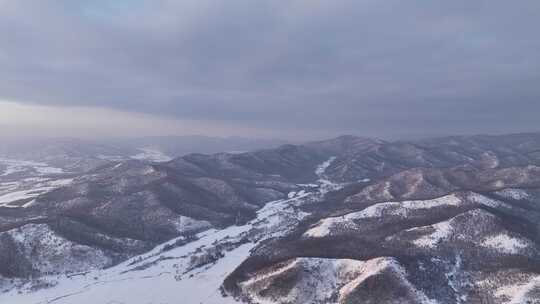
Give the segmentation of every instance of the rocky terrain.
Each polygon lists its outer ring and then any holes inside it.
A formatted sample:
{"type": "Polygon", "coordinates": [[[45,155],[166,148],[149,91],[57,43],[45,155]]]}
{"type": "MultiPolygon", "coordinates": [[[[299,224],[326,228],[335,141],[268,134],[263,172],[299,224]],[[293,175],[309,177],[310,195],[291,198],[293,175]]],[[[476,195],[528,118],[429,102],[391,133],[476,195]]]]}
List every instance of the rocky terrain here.
{"type": "MultiPolygon", "coordinates": [[[[137,160],[108,160],[81,173],[61,171],[35,173],[46,180],[38,192],[12,201],[9,195],[0,206],[0,302],[19,303],[177,303],[182,299],[187,303],[540,303],[540,133],[498,136],[450,137],[408,142],[393,142],[349,136],[323,141],[244,153],[192,154],[159,163],[137,160]],[[151,293],[140,286],[157,286],[151,293]]],[[[3,184],[0,198],[17,191],[3,184]]],[[[11,175],[8,163],[2,171],[11,175]]],[[[36,186],[28,183],[25,190],[36,186]]]]}

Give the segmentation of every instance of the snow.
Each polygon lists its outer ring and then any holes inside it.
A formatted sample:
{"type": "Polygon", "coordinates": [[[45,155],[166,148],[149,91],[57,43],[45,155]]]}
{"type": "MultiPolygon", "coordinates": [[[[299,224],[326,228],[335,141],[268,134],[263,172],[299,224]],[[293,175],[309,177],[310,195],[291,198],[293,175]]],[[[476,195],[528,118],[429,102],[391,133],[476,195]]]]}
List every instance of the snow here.
{"type": "Polygon", "coordinates": [[[0,207],[17,208],[31,206],[28,203],[21,206],[14,205],[10,203],[20,200],[32,199],[44,193],[71,183],[73,179],[62,178],[54,175],[65,173],[62,169],[53,167],[45,163],[14,159],[0,158],[0,164],[6,168],[0,175],[0,207]],[[15,174],[16,181],[13,180],[15,174]]]}
{"type": "MultiPolygon", "coordinates": [[[[487,217],[492,217],[494,216],[482,210],[477,209],[473,209],[444,221],[431,225],[416,227],[408,229],[404,231],[407,234],[413,234],[414,236],[421,235],[413,241],[413,244],[420,247],[429,248],[435,248],[441,241],[448,240],[455,232],[455,226],[460,226],[455,224],[456,221],[461,222],[463,217],[477,220],[480,222],[487,220],[487,217]]],[[[393,238],[395,236],[391,236],[389,239],[393,238]]]]}
{"type": "Polygon", "coordinates": [[[179,216],[178,218],[172,221],[173,226],[175,227],[177,231],[181,233],[191,231],[200,231],[212,227],[211,223],[210,223],[206,221],[201,221],[197,220],[184,216],[179,216]]]}
{"type": "Polygon", "coordinates": [[[344,286],[339,290],[340,300],[343,299],[353,292],[354,290],[368,278],[381,273],[385,269],[389,267],[393,261],[389,259],[385,258],[377,258],[364,262],[361,268],[361,275],[354,279],[344,286]]]}
{"type": "Polygon", "coordinates": [[[297,184],[297,186],[302,187],[312,188],[316,188],[320,186],[318,184],[314,184],[312,183],[310,184],[297,184]]]}
{"type": "Polygon", "coordinates": [[[434,299],[432,299],[428,298],[424,292],[415,288],[410,282],[410,281],[406,279],[406,273],[405,269],[401,268],[400,271],[401,277],[406,286],[407,286],[412,293],[416,295],[416,297],[415,301],[420,304],[439,304],[439,302],[434,299]]]}
{"type": "Polygon", "coordinates": [[[15,206],[10,206],[9,203],[19,200],[20,200],[34,197],[29,193],[34,191],[36,190],[25,190],[23,191],[17,191],[8,193],[0,196],[0,206],[7,207],[17,207],[15,206]]]}
{"type": "Polygon", "coordinates": [[[309,260],[306,258],[297,258],[290,261],[284,266],[269,272],[265,272],[260,274],[255,275],[251,278],[241,283],[245,286],[253,284],[263,280],[269,279],[276,276],[280,275],[296,267],[304,261],[305,261],[309,260]]]}
{"type": "MultiPolygon", "coordinates": [[[[103,270],[94,270],[83,276],[68,277],[49,277],[50,281],[59,280],[57,287],[21,294],[17,294],[15,290],[5,294],[0,294],[0,302],[16,298],[18,303],[83,303],[169,303],[173,299],[177,299],[179,292],[183,291],[182,298],[185,303],[236,303],[232,298],[222,298],[219,290],[224,278],[232,271],[249,255],[249,251],[254,247],[254,243],[243,244],[226,253],[224,257],[218,260],[216,264],[208,266],[201,270],[197,269],[188,271],[190,259],[202,248],[209,248],[216,242],[240,238],[257,223],[263,219],[259,219],[244,226],[234,226],[221,230],[209,230],[198,235],[198,240],[177,248],[164,252],[165,246],[174,244],[180,237],[159,246],[147,253],[130,259],[116,266],[103,270]],[[136,267],[145,264],[152,266],[142,271],[132,271],[136,267]],[[160,287],[157,289],[147,289],[148,284],[160,287]],[[159,261],[160,257],[172,257],[172,259],[159,261]]],[[[268,210],[262,216],[275,215],[268,210]]]]}
{"type": "Polygon", "coordinates": [[[447,238],[451,235],[452,230],[452,226],[451,221],[445,221],[430,226],[418,227],[407,230],[408,232],[421,230],[427,227],[431,228],[433,231],[432,233],[425,235],[417,239],[413,242],[416,246],[423,247],[433,248],[441,241],[447,238]]]}
{"type": "MultiPolygon", "coordinates": [[[[387,257],[383,257],[370,260],[365,263],[362,271],[362,275],[355,280],[357,281],[353,283],[357,286],[366,279],[383,271],[389,270],[393,272],[401,280],[403,284],[410,292],[416,296],[416,302],[423,304],[437,304],[438,302],[427,297],[422,291],[415,288],[410,282],[407,277],[407,272],[400,264],[396,259],[387,257]]],[[[350,292],[355,285],[351,286],[350,285],[345,287],[345,289],[340,290],[340,298],[345,296],[347,292],[350,292]]]]}
{"type": "Polygon", "coordinates": [[[154,148],[148,147],[143,147],[145,148],[141,148],[137,149],[142,152],[135,155],[131,156],[132,159],[143,160],[145,160],[153,162],[166,162],[172,160],[172,158],[161,151],[154,148]]]}
{"type": "Polygon", "coordinates": [[[297,258],[289,261],[281,267],[270,271],[264,270],[256,274],[248,280],[241,283],[240,286],[257,303],[263,304],[280,303],[333,303],[332,298],[334,293],[347,283],[352,277],[356,277],[361,273],[364,262],[355,260],[345,259],[303,258],[297,258]],[[263,290],[269,287],[275,280],[279,280],[281,275],[289,271],[296,271],[299,270],[310,275],[301,276],[291,287],[287,294],[275,293],[260,293],[259,291],[263,290]]]}
{"type": "Polygon", "coordinates": [[[280,200],[266,204],[263,208],[257,211],[257,219],[251,222],[253,226],[264,229],[267,237],[280,237],[285,235],[294,229],[298,223],[308,215],[307,213],[297,211],[295,207],[296,207],[305,203],[313,196],[317,196],[317,193],[309,193],[305,192],[298,193],[294,198],[284,200],[280,200]]]}
{"type": "Polygon", "coordinates": [[[426,296],[424,292],[415,288],[410,282],[407,277],[407,272],[404,267],[400,265],[400,264],[396,259],[392,258],[382,258],[384,262],[384,268],[387,268],[391,270],[396,274],[403,284],[411,293],[415,294],[416,298],[415,301],[420,304],[438,304],[438,301],[431,299],[426,296]]]}
{"type": "Polygon", "coordinates": [[[368,279],[384,272],[393,274],[414,297],[415,303],[428,304],[436,304],[437,302],[428,298],[422,291],[415,288],[409,281],[405,270],[395,258],[382,257],[365,261],[346,259],[309,258],[298,258],[288,261],[277,269],[263,270],[256,273],[248,280],[240,283],[240,287],[250,296],[252,302],[261,304],[310,303],[326,303],[331,304],[346,303],[351,293],[368,279]],[[274,286],[274,282],[280,281],[282,274],[289,281],[289,285],[283,289],[274,286]],[[301,275],[286,276],[287,271],[292,271],[301,275]]]}
{"type": "MultiPolygon", "coordinates": [[[[0,293],[0,303],[13,303],[15,298],[18,304],[35,304],[48,303],[63,304],[126,303],[133,304],[164,303],[177,303],[180,298],[182,303],[213,304],[237,303],[230,297],[222,297],[220,288],[226,276],[248,257],[251,251],[258,243],[271,238],[283,236],[293,230],[307,214],[296,210],[300,205],[319,201],[326,191],[324,187],[312,187],[312,192],[300,191],[291,198],[270,202],[257,212],[257,218],[242,226],[233,226],[220,230],[211,229],[198,234],[196,240],[178,247],[173,246],[178,241],[183,241],[184,237],[176,238],[158,246],[149,252],[132,258],[120,264],[106,269],[94,270],[79,276],[45,276],[43,280],[53,283],[55,287],[30,291],[30,282],[24,289],[13,288],[5,293],[0,293]],[[200,265],[192,261],[204,260],[205,254],[218,250],[219,245],[225,246],[224,256],[219,258],[213,263],[200,265]],[[253,241],[249,243],[239,242],[247,237],[253,241]],[[148,286],[159,286],[152,289],[148,286]]],[[[192,225],[199,228],[204,222],[186,220],[180,217],[176,223],[180,229],[192,225]]],[[[25,238],[27,233],[18,233],[17,238],[25,238]]],[[[323,181],[334,188],[338,186],[328,181],[323,181]]]]}
{"type": "Polygon", "coordinates": [[[529,295],[529,293],[535,290],[540,288],[540,276],[537,275],[530,278],[525,282],[500,287],[496,290],[495,295],[499,298],[506,298],[510,300],[504,303],[513,304],[517,304],[530,303],[536,303],[531,300],[537,299],[529,295]]]}
{"type": "Polygon", "coordinates": [[[328,168],[336,159],[336,157],[330,157],[329,159],[318,166],[317,167],[315,171],[316,174],[319,178],[317,182],[318,182],[320,188],[319,191],[321,195],[323,195],[329,192],[337,190],[343,187],[343,185],[341,184],[335,183],[328,179],[328,178],[325,173],[328,168]]]}
{"type": "Polygon", "coordinates": [[[355,221],[362,219],[378,218],[389,215],[406,217],[410,213],[414,211],[433,208],[443,206],[459,206],[463,204],[463,200],[454,194],[441,197],[430,200],[421,200],[397,202],[388,202],[376,204],[368,207],[361,211],[347,214],[343,216],[326,218],[321,220],[304,234],[305,237],[323,237],[329,235],[333,228],[345,226],[349,228],[353,228],[356,226],[355,221]]]}
{"type": "Polygon", "coordinates": [[[59,236],[45,224],[28,224],[21,227],[2,233],[12,237],[24,254],[32,264],[33,268],[45,273],[59,272],[60,273],[82,271],[96,267],[104,267],[110,264],[111,260],[104,255],[100,250],[87,246],[74,243],[64,238],[59,236]]]}
{"type": "Polygon", "coordinates": [[[494,208],[499,208],[504,206],[508,207],[508,205],[500,201],[492,199],[483,195],[476,193],[471,193],[468,195],[468,199],[473,202],[494,208]]]}
{"type": "Polygon", "coordinates": [[[506,234],[498,234],[498,235],[487,237],[482,243],[484,246],[495,249],[501,252],[509,254],[518,254],[522,249],[526,249],[530,246],[530,242],[524,239],[520,238],[512,237],[506,234]]]}
{"type": "Polygon", "coordinates": [[[458,275],[463,272],[462,271],[461,269],[463,260],[460,254],[456,254],[455,257],[455,262],[452,266],[450,270],[446,275],[447,280],[450,287],[454,292],[456,296],[456,300],[457,304],[466,303],[467,303],[467,295],[464,293],[460,292],[459,287],[456,283],[458,282],[458,275]]]}
{"type": "Polygon", "coordinates": [[[418,200],[398,202],[394,202],[382,203],[371,206],[362,211],[358,216],[360,218],[365,218],[380,217],[384,215],[390,215],[407,216],[410,211],[425,209],[429,209],[444,206],[459,206],[463,203],[461,199],[454,194],[453,194],[429,200],[418,200]]]}
{"type": "Polygon", "coordinates": [[[39,175],[60,174],[65,172],[60,168],[52,167],[45,163],[39,162],[30,161],[4,158],[0,158],[0,164],[7,168],[0,175],[0,176],[8,176],[20,172],[31,171],[35,172],[39,175]]]}
{"type": "Polygon", "coordinates": [[[484,164],[487,168],[493,169],[498,167],[499,165],[499,160],[496,155],[491,152],[486,152],[481,155],[481,159],[484,164]]]}
{"type": "Polygon", "coordinates": [[[496,188],[504,188],[506,186],[505,182],[501,180],[498,180],[494,182],[493,185],[496,188]]]}
{"type": "Polygon", "coordinates": [[[508,188],[506,189],[495,192],[495,194],[499,195],[506,198],[518,200],[524,200],[529,198],[529,195],[525,190],[521,189],[508,188]]]}
{"type": "Polygon", "coordinates": [[[303,236],[306,237],[319,238],[324,237],[330,235],[332,226],[335,226],[336,222],[340,222],[334,218],[329,218],[327,219],[321,220],[318,224],[304,233],[303,236]]]}
{"type": "MultiPolygon", "coordinates": [[[[463,216],[466,216],[474,221],[478,221],[480,223],[488,221],[488,217],[494,217],[493,215],[479,209],[474,209],[450,219],[436,224],[412,228],[405,230],[405,233],[415,235],[421,234],[422,235],[413,241],[413,244],[420,247],[429,248],[434,248],[442,241],[449,239],[454,232],[455,221],[461,221],[463,216]]],[[[519,238],[511,236],[505,233],[502,233],[485,237],[480,243],[480,245],[496,250],[502,253],[511,254],[519,254],[522,250],[533,246],[531,241],[523,238],[519,238]]],[[[458,234],[454,237],[462,238],[458,234]]],[[[389,237],[391,240],[394,236],[389,237]]]]}
{"type": "Polygon", "coordinates": [[[323,178],[324,176],[324,174],[328,167],[335,161],[336,157],[331,157],[331,158],[321,164],[316,168],[315,172],[318,177],[319,175],[319,178],[323,178]]]}
{"type": "Polygon", "coordinates": [[[22,206],[10,205],[10,203],[20,200],[34,198],[42,194],[61,187],[71,184],[73,181],[73,179],[69,178],[67,179],[36,179],[37,183],[26,184],[24,180],[19,183],[12,184],[12,187],[6,187],[6,185],[0,182],[0,186],[4,185],[4,188],[0,187],[0,207],[7,207],[12,208],[27,207],[31,205],[25,204],[22,206]],[[22,188],[24,190],[18,190],[22,188]]]}
{"type": "Polygon", "coordinates": [[[383,192],[382,196],[386,198],[392,198],[393,196],[390,191],[391,184],[390,181],[385,181],[384,184],[383,192]]]}
{"type": "Polygon", "coordinates": [[[180,296],[185,303],[200,303],[211,304],[236,303],[232,298],[222,298],[219,289],[224,278],[229,273],[249,255],[249,251],[254,247],[253,243],[243,244],[226,253],[224,257],[218,260],[215,264],[188,271],[191,257],[197,254],[201,248],[211,247],[214,242],[235,237],[247,231],[249,226],[235,227],[222,230],[212,230],[199,234],[199,240],[163,253],[164,246],[174,243],[177,239],[168,242],[143,255],[135,257],[116,266],[102,270],[92,270],[85,275],[77,276],[46,277],[50,282],[58,281],[57,285],[52,288],[19,294],[14,290],[0,295],[0,303],[9,303],[16,299],[18,304],[33,303],[76,303],[80,304],[107,303],[169,303],[180,296]],[[146,264],[151,266],[138,272],[133,268],[146,264]],[[171,259],[159,261],[163,257],[170,257],[171,259]],[[159,286],[159,288],[149,288],[149,286],[159,286]]]}
{"type": "Polygon", "coordinates": [[[126,157],[118,155],[106,155],[100,154],[96,156],[99,159],[113,161],[122,161],[126,160],[126,157]]]}

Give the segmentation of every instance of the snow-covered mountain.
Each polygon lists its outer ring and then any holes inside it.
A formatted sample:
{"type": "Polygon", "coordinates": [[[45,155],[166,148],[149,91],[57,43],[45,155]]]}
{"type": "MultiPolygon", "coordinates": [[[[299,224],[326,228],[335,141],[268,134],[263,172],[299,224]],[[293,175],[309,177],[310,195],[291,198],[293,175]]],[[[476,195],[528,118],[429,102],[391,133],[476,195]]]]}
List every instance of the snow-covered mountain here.
{"type": "MultiPolygon", "coordinates": [[[[40,178],[47,179],[36,194],[16,201],[9,201],[9,184],[0,189],[8,197],[0,208],[0,303],[376,303],[540,303],[540,134],[519,134],[504,136],[451,137],[411,142],[392,142],[347,136],[325,141],[243,153],[193,154],[160,163],[134,160],[110,160],[84,173],[49,172],[40,178]]],[[[10,172],[22,165],[11,165],[10,172]]],[[[44,175],[36,169],[33,174],[44,175]]]]}

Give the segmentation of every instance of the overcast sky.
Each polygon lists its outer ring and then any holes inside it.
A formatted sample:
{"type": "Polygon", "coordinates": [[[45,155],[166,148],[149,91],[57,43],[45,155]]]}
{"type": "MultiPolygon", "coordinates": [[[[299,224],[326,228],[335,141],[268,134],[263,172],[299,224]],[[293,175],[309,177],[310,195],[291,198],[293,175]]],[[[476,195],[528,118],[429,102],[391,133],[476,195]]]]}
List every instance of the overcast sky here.
{"type": "Polygon", "coordinates": [[[0,134],[89,135],[192,134],[295,138],[326,137],[345,133],[386,138],[423,135],[540,131],[540,1],[410,0],[273,0],[78,0],[0,0],[0,134]]]}

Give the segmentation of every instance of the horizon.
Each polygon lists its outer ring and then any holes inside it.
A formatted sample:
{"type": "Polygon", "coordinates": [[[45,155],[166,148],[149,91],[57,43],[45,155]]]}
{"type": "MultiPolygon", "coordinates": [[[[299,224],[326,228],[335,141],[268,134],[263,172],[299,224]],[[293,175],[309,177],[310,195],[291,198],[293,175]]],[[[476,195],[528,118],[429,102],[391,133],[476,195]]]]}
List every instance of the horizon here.
{"type": "Polygon", "coordinates": [[[338,134],[325,137],[318,137],[299,139],[290,139],[274,137],[255,137],[231,135],[232,136],[214,136],[202,134],[168,135],[146,135],[138,136],[134,135],[96,136],[87,137],[69,136],[25,135],[10,135],[0,134],[0,139],[26,142],[34,140],[51,141],[74,141],[102,143],[109,143],[118,140],[130,141],[131,140],[150,140],[181,139],[204,140],[231,140],[271,142],[276,142],[284,144],[299,144],[337,139],[343,137],[350,137],[387,141],[385,142],[408,141],[416,141],[454,137],[483,137],[481,136],[491,137],[525,135],[531,135],[540,134],[540,130],[528,130],[530,131],[514,132],[470,133],[454,134],[409,134],[405,136],[383,137],[367,136],[360,134],[338,134]]]}

